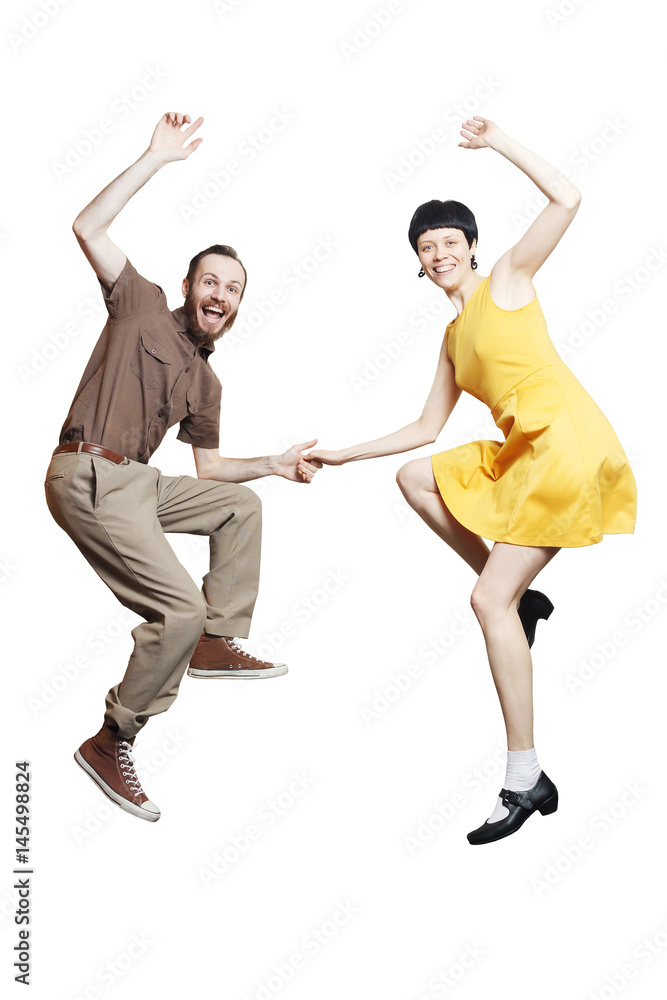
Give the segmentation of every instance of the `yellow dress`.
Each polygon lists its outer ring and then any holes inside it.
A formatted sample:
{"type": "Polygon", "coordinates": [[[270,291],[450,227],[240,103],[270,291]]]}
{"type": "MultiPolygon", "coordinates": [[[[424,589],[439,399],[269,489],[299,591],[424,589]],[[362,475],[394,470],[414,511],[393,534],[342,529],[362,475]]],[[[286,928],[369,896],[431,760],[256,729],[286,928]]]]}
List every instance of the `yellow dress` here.
{"type": "Polygon", "coordinates": [[[437,486],[447,507],[464,526],[488,540],[532,546],[584,546],[601,541],[603,534],[635,532],[637,485],[627,457],[609,421],[557,353],[547,331],[545,319],[536,295],[528,305],[516,310],[503,310],[491,300],[488,276],[481,281],[457,318],[448,323],[446,333],[448,354],[454,365],[456,384],[487,405],[505,440],[473,441],[432,456],[432,466],[437,486]]]}

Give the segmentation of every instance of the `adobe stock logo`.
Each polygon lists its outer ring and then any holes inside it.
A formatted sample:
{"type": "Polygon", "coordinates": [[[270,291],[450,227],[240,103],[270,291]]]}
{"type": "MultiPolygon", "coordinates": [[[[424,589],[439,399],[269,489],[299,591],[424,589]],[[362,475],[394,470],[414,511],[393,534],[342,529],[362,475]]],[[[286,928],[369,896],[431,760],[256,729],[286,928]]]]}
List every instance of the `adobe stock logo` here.
{"type": "Polygon", "coordinates": [[[373,9],[365,22],[356,25],[350,39],[339,43],[339,47],[346,63],[349,64],[360,55],[389,27],[393,24],[397,16],[406,10],[406,6],[410,6],[415,0],[389,0],[384,6],[378,9],[373,9]]]}
{"type": "Polygon", "coordinates": [[[228,160],[217,169],[209,171],[208,176],[200,185],[193,190],[188,201],[181,202],[178,207],[179,213],[183,221],[188,223],[210,207],[211,202],[215,201],[251,163],[271,146],[274,142],[296,119],[296,115],[285,107],[274,107],[268,120],[256,131],[247,135],[238,145],[235,158],[228,160]]]}
{"type": "Polygon", "coordinates": [[[7,38],[13,50],[17,52],[36,37],[53,19],[70,0],[40,0],[38,6],[31,15],[23,17],[18,31],[8,33],[7,38]]]}
{"type": "Polygon", "coordinates": [[[601,673],[616,656],[619,650],[626,646],[633,636],[637,635],[658,616],[662,615],[667,607],[667,578],[659,578],[657,588],[653,594],[627,611],[622,620],[624,628],[616,629],[613,633],[602,640],[595,643],[595,651],[590,653],[585,657],[578,657],[576,668],[565,674],[565,683],[571,695],[576,695],[592,680],[601,673]]]}
{"type": "Polygon", "coordinates": [[[463,120],[472,115],[478,113],[483,102],[489,99],[502,85],[492,75],[487,74],[477,78],[475,87],[460,100],[446,109],[440,116],[440,122],[444,123],[435,126],[430,133],[415,140],[411,148],[402,152],[392,169],[384,171],[383,175],[388,187],[392,192],[409,180],[424,163],[438,151],[439,146],[453,138],[457,141],[461,138],[459,132],[463,120]]]}
{"type": "Polygon", "coordinates": [[[121,92],[110,104],[107,115],[98,119],[96,123],[85,127],[79,137],[65,147],[61,160],[52,160],[51,166],[55,176],[59,181],[68,176],[88,158],[105,140],[106,136],[114,132],[118,123],[123,122],[148,98],[150,94],[168,78],[168,74],[159,67],[148,66],[139,81],[130,88],[121,92]]]}
{"type": "Polygon", "coordinates": [[[271,1000],[275,996],[282,993],[283,989],[295,976],[300,971],[306,969],[312,959],[320,954],[360,912],[360,907],[351,899],[338,900],[326,919],[317,925],[310,927],[287,958],[274,963],[270,971],[261,979],[257,979],[252,990],[245,993],[242,1000],[271,1000]]]}
{"type": "Polygon", "coordinates": [[[274,827],[316,783],[316,779],[305,771],[292,772],[290,784],[281,790],[279,794],[267,800],[258,808],[255,818],[237,833],[228,835],[227,839],[197,871],[201,885],[207,890],[241,860],[254,845],[265,837],[267,831],[274,827]]]}

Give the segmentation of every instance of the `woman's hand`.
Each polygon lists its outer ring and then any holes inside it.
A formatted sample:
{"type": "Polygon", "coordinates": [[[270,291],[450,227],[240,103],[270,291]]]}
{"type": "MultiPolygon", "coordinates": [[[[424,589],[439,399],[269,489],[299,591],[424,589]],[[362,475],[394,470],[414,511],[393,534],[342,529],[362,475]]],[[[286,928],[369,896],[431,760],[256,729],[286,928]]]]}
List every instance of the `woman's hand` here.
{"type": "Polygon", "coordinates": [[[174,112],[168,112],[161,118],[156,127],[148,148],[166,162],[184,159],[193,153],[203,141],[202,136],[196,139],[183,148],[183,142],[199,128],[204,119],[200,116],[187,130],[181,131],[182,125],[191,121],[190,116],[174,112]]]}
{"type": "Polygon", "coordinates": [[[324,465],[338,466],[344,464],[343,451],[328,451],[318,449],[310,452],[306,457],[307,461],[315,465],[320,468],[324,465]]]}
{"type": "Polygon", "coordinates": [[[459,147],[474,149],[478,148],[491,147],[491,140],[494,134],[500,131],[497,125],[490,120],[479,116],[474,116],[474,119],[468,119],[464,124],[460,133],[467,141],[458,143],[459,147]]]}

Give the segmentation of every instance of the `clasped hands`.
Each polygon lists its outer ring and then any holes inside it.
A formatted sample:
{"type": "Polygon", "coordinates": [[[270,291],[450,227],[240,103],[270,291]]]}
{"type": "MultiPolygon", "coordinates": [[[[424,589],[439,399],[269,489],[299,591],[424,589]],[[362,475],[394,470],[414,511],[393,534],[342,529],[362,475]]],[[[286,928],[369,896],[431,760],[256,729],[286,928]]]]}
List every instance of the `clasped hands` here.
{"type": "Polygon", "coordinates": [[[326,451],[321,450],[311,451],[305,456],[303,452],[313,448],[317,442],[317,438],[307,442],[293,446],[278,457],[277,462],[276,474],[293,481],[310,483],[315,473],[325,465],[338,465],[343,464],[342,452],[326,451]]]}

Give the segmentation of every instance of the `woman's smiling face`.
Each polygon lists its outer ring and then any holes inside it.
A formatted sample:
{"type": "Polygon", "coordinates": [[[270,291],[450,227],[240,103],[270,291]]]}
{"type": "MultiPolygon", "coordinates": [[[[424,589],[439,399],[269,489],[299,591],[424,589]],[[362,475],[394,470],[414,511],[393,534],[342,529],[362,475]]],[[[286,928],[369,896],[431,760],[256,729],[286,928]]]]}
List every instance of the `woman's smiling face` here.
{"type": "Polygon", "coordinates": [[[444,228],[427,231],[418,238],[417,244],[419,260],[427,276],[437,285],[444,290],[457,286],[464,277],[468,276],[471,270],[471,258],[474,254],[476,246],[476,239],[470,247],[461,229],[444,228]]]}

